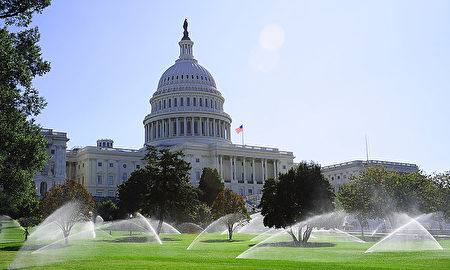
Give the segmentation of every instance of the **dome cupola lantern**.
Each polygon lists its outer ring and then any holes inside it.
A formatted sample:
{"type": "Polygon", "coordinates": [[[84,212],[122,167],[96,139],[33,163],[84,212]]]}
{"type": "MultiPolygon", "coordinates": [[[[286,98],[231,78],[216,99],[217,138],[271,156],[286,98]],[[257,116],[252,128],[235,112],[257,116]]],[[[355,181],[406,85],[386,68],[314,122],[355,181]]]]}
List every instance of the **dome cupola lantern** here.
{"type": "Polygon", "coordinates": [[[183,25],[184,30],[182,39],[179,43],[180,49],[180,57],[179,55],[180,60],[185,59],[193,59],[193,45],[194,43],[190,40],[189,36],[189,32],[187,31],[188,23],[186,18],[183,25]]]}

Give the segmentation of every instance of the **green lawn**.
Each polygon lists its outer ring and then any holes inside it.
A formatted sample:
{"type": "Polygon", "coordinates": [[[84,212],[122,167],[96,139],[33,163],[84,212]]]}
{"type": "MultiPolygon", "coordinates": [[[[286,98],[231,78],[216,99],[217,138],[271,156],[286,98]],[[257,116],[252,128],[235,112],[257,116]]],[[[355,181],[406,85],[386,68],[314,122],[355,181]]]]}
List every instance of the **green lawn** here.
{"type": "Polygon", "coordinates": [[[267,247],[259,248],[252,256],[259,259],[236,259],[236,257],[256,243],[249,241],[256,235],[234,234],[234,242],[227,242],[227,235],[215,234],[206,235],[190,250],[185,250],[197,235],[190,234],[174,235],[161,235],[163,246],[145,236],[136,233],[131,236],[126,232],[112,232],[112,236],[106,233],[97,232],[97,239],[88,240],[84,239],[71,239],[69,247],[61,245],[46,247],[40,252],[30,253],[42,247],[29,242],[25,247],[29,247],[30,251],[18,252],[23,243],[23,230],[16,228],[4,229],[8,225],[4,223],[2,232],[0,236],[0,268],[4,269],[9,267],[14,258],[18,255],[18,266],[42,265],[40,269],[177,269],[181,268],[190,269],[297,269],[301,268],[318,269],[450,269],[450,240],[439,241],[445,250],[414,252],[396,252],[363,254],[373,243],[359,243],[337,242],[331,247],[300,248],[296,247],[267,247]],[[52,265],[43,265],[51,261],[52,265]]]}

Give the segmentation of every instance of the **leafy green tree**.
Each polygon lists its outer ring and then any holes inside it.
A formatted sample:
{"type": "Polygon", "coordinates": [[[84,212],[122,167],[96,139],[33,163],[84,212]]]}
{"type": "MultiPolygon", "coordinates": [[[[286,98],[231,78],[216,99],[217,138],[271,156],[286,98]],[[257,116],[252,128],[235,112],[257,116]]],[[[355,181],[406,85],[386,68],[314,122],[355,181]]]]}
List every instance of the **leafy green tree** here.
{"type": "Polygon", "coordinates": [[[224,190],[224,183],[222,182],[217,170],[218,169],[214,169],[207,167],[203,168],[203,169],[199,184],[199,188],[201,191],[200,201],[204,202],[210,206],[212,205],[216,197],[220,192],[224,190]]]}
{"type": "Polygon", "coordinates": [[[113,201],[109,200],[105,200],[105,201],[98,202],[95,207],[95,211],[97,215],[101,216],[105,221],[110,221],[116,219],[118,215],[118,207],[113,201]]]}
{"type": "Polygon", "coordinates": [[[131,173],[131,174],[127,181],[122,183],[118,187],[119,203],[118,201],[119,211],[119,216],[124,217],[141,209],[144,196],[147,192],[148,186],[148,182],[151,177],[147,169],[141,168],[131,173]]]}
{"type": "Polygon", "coordinates": [[[65,184],[53,186],[48,192],[47,191],[39,204],[39,208],[43,218],[46,218],[54,213],[55,223],[59,226],[63,233],[66,245],[68,244],[68,237],[73,226],[78,222],[89,219],[94,208],[94,202],[92,196],[82,184],[79,184],[73,180],[68,180],[65,184]],[[67,211],[59,208],[66,205],[74,211],[67,211]]]}
{"type": "Polygon", "coordinates": [[[0,20],[5,24],[0,29],[0,158],[0,209],[13,217],[22,216],[29,216],[37,206],[35,186],[32,180],[34,173],[43,167],[47,159],[45,152],[46,141],[34,119],[46,105],[44,99],[38,95],[38,91],[33,87],[32,82],[36,76],[42,76],[50,70],[50,64],[41,58],[41,52],[38,43],[40,36],[37,28],[26,29],[31,21],[33,13],[39,13],[50,4],[49,0],[21,0],[0,1],[0,20]],[[7,27],[12,25],[14,32],[7,27]]]}
{"type": "Polygon", "coordinates": [[[245,203],[241,196],[236,194],[230,190],[224,190],[219,193],[213,203],[212,208],[212,215],[214,219],[222,218],[222,222],[226,225],[229,235],[229,240],[231,241],[234,230],[240,225],[248,221],[250,217],[246,208],[245,203]]]}
{"type": "Polygon", "coordinates": [[[146,152],[144,159],[148,164],[138,172],[133,174],[128,181],[122,184],[119,188],[120,205],[128,205],[129,209],[138,210],[144,214],[156,217],[159,221],[156,233],[160,233],[164,219],[172,213],[179,211],[190,213],[194,211],[198,203],[197,192],[190,182],[189,177],[190,164],[183,159],[184,155],[181,151],[171,152],[167,149],[163,149],[157,150],[154,146],[147,145],[146,152]],[[139,190],[135,195],[137,197],[133,198],[133,192],[139,190]]]}
{"type": "Polygon", "coordinates": [[[78,183],[73,180],[67,180],[64,184],[60,185],[56,185],[50,188],[48,192],[46,192],[39,204],[39,209],[41,214],[44,219],[49,216],[59,208],[69,202],[73,201],[77,201],[81,203],[82,207],[81,211],[86,217],[94,208],[94,202],[91,194],[87,190],[84,185],[78,183]]]}
{"type": "MultiPolygon", "coordinates": [[[[279,228],[287,228],[314,215],[325,213],[333,210],[333,201],[334,195],[330,183],[326,179],[321,172],[320,164],[301,162],[297,168],[292,168],[287,173],[279,175],[279,180],[271,179],[267,179],[264,185],[260,206],[262,209],[261,213],[264,217],[263,221],[265,226],[279,228]]],[[[309,239],[310,235],[315,224],[306,224],[306,228],[302,236],[300,227],[298,230],[298,240],[292,229],[288,231],[292,237],[295,244],[300,245],[306,244],[309,239]]]]}
{"type": "Polygon", "coordinates": [[[434,218],[439,222],[441,232],[443,229],[442,223],[450,220],[450,174],[438,174],[430,178],[433,185],[433,196],[432,194],[434,210],[436,214],[434,218]]]}
{"type": "Polygon", "coordinates": [[[361,226],[361,235],[364,240],[364,227],[368,225],[368,220],[373,216],[371,204],[373,203],[370,196],[365,192],[365,188],[361,185],[354,182],[347,184],[340,187],[337,196],[339,206],[348,213],[353,214],[358,220],[361,226]]]}

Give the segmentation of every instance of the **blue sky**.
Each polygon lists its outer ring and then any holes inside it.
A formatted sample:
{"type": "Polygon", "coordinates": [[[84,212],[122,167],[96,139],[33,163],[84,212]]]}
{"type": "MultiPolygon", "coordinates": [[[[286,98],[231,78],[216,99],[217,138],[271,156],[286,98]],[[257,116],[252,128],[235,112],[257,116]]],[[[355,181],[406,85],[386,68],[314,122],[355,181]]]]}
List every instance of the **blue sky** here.
{"type": "MultiPolygon", "coordinates": [[[[35,85],[48,102],[48,106],[38,118],[41,126],[67,132],[70,139],[67,147],[94,145],[98,138],[112,138],[116,147],[141,148],[144,141],[143,119],[150,111],[149,99],[155,90],[160,76],[178,58],[183,19],[188,18],[190,36],[194,43],[194,56],[214,77],[219,89],[226,100],[224,110],[232,116],[234,129],[244,123],[245,144],[275,147],[295,152],[296,160],[313,160],[323,165],[365,158],[365,135],[368,139],[369,158],[415,163],[427,173],[442,172],[450,169],[450,105],[450,1],[163,1],[99,1],[53,1],[52,5],[34,19],[33,25],[40,27],[43,57],[52,63],[51,73],[35,80],[35,85]]],[[[240,135],[233,133],[232,142],[241,143],[240,135]]]]}

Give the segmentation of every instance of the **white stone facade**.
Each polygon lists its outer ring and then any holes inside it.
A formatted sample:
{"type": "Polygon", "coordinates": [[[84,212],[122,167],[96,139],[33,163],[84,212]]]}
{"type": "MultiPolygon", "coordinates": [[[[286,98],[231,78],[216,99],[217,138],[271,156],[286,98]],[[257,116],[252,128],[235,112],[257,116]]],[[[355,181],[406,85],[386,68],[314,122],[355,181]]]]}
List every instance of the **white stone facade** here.
{"type": "Polygon", "coordinates": [[[46,152],[49,157],[46,165],[42,171],[36,173],[33,179],[36,185],[37,192],[38,196],[43,196],[52,186],[64,183],[66,179],[66,171],[65,167],[66,161],[66,144],[69,139],[67,138],[67,134],[63,132],[56,132],[51,129],[42,129],[41,132],[45,137],[47,141],[46,152]]]}
{"type": "Polygon", "coordinates": [[[416,164],[395,162],[388,161],[372,160],[365,161],[361,160],[355,160],[353,161],[345,162],[322,167],[322,171],[324,175],[329,181],[333,187],[336,194],[340,186],[346,184],[350,182],[350,175],[358,176],[362,170],[370,166],[385,167],[387,170],[407,173],[416,172],[419,170],[418,166],[416,164]]]}
{"type": "Polygon", "coordinates": [[[127,180],[133,171],[145,166],[142,160],[145,153],[141,150],[113,148],[112,140],[99,140],[96,145],[109,145],[105,143],[110,141],[110,146],[106,147],[99,147],[89,146],[71,150],[67,152],[67,160],[66,167],[68,179],[72,179],[86,186],[87,190],[94,196],[101,197],[115,197],[117,193],[117,186],[127,180]]]}

